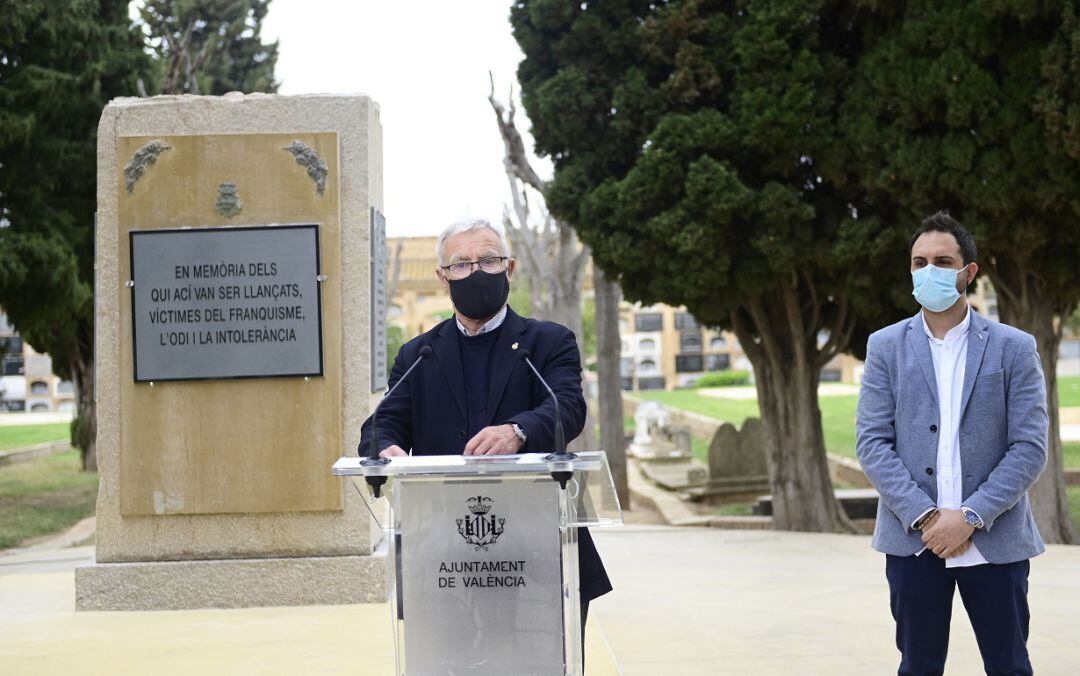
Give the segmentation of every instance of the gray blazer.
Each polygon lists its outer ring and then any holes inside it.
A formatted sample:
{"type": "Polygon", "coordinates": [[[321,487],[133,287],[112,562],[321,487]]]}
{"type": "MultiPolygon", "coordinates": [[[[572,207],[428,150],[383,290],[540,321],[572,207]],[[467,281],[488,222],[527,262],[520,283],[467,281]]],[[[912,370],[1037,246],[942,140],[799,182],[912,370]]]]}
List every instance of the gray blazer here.
{"type": "MultiPolygon", "coordinates": [[[[963,481],[963,504],[981,516],[986,528],[974,532],[974,543],[989,562],[999,564],[1025,560],[1046,550],[1034,521],[1027,493],[1046,465],[1048,421],[1045,383],[1035,341],[1032,335],[987,319],[972,311],[960,416],[959,438],[963,481]]],[[[937,503],[936,467],[939,417],[935,371],[927,337],[918,314],[870,335],[856,416],[858,460],[880,495],[872,546],[878,551],[899,556],[911,556],[923,548],[920,532],[911,529],[912,522],[937,503]]]]}

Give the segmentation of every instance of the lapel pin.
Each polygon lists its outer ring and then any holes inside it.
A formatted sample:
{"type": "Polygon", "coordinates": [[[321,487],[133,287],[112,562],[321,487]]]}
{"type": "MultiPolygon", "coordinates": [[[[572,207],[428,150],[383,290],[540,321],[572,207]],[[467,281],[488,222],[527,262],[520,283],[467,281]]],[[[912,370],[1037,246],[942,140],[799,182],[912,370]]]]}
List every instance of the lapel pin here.
{"type": "Polygon", "coordinates": [[[519,344],[518,342],[514,342],[511,346],[512,350],[517,350],[519,346],[519,344]]]}

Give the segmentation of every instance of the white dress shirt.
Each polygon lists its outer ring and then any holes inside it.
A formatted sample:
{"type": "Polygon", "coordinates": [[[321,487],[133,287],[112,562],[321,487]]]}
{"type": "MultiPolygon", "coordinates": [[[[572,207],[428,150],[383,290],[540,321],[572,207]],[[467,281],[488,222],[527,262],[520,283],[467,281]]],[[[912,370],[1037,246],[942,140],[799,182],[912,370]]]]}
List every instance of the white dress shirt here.
{"type": "MultiPolygon", "coordinates": [[[[939,509],[959,510],[962,505],[962,463],[959,440],[959,430],[971,311],[970,307],[964,320],[945,335],[943,339],[936,339],[923,317],[923,327],[928,338],[936,376],[939,421],[936,476],[938,493],[937,505],[939,509]]],[[[963,567],[984,564],[988,562],[973,543],[962,555],[946,559],[946,567],[963,567]]]]}
{"type": "Polygon", "coordinates": [[[505,304],[500,311],[489,320],[474,333],[470,333],[455,315],[455,319],[458,328],[464,336],[478,336],[499,328],[504,321],[507,315],[507,307],[505,304]]]}

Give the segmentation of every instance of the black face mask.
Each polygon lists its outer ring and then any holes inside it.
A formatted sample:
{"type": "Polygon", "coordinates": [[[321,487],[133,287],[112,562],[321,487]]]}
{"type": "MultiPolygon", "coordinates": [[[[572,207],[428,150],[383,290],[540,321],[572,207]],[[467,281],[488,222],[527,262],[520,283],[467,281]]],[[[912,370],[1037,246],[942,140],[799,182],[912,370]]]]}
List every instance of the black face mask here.
{"type": "Polygon", "coordinates": [[[488,273],[478,269],[468,276],[459,280],[448,280],[451,298],[456,309],[464,316],[478,321],[487,319],[495,315],[506,303],[509,291],[509,281],[506,272],[488,273]]]}

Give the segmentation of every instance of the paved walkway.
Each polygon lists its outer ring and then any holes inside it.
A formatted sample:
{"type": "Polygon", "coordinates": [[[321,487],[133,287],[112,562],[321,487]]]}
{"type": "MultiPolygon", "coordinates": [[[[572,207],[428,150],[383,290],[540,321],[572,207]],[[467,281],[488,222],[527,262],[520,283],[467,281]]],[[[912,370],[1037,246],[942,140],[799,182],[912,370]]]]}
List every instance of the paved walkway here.
{"type": "Polygon", "coordinates": [[[1061,440],[1064,442],[1071,442],[1080,441],[1080,424],[1063,424],[1061,427],[1061,440]]]}
{"type": "MultiPolygon", "coordinates": [[[[731,674],[867,675],[895,673],[900,657],[894,646],[883,557],[870,549],[868,536],[854,536],[640,526],[592,532],[617,591],[594,602],[589,619],[596,617],[625,676],[672,674],[681,676],[731,674]]],[[[1030,602],[1032,611],[1030,648],[1036,675],[1073,675],[1080,673],[1080,547],[1055,546],[1032,562],[1030,602]]],[[[957,595],[947,676],[983,674],[972,630],[957,595]]]]}
{"type": "MultiPolygon", "coordinates": [[[[882,557],[870,550],[868,537],[626,525],[623,529],[593,529],[594,536],[617,590],[592,605],[587,639],[590,673],[662,676],[785,674],[859,675],[895,673],[898,659],[893,643],[882,557]]],[[[0,556],[0,674],[390,674],[393,660],[386,605],[105,613],[74,613],[73,569],[93,556],[90,546],[0,556]]],[[[1036,674],[1045,675],[1077,674],[1080,651],[1080,548],[1054,547],[1033,562],[1031,581],[1032,635],[1030,643],[1036,674]]],[[[957,599],[948,676],[982,673],[972,631],[957,599]]]]}
{"type": "MultiPolygon", "coordinates": [[[[43,674],[118,675],[285,675],[331,674],[386,675],[394,673],[394,659],[388,604],[142,612],[74,612],[74,568],[92,562],[93,546],[0,554],[0,675],[22,676],[43,674]]],[[[597,622],[590,620],[585,643],[590,675],[613,676],[618,673],[597,622]]]]}

